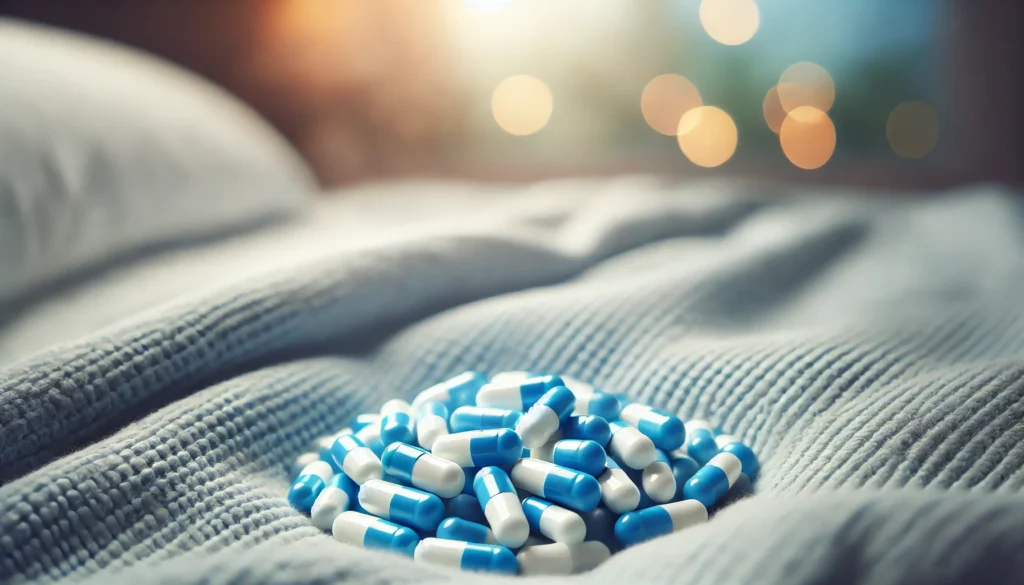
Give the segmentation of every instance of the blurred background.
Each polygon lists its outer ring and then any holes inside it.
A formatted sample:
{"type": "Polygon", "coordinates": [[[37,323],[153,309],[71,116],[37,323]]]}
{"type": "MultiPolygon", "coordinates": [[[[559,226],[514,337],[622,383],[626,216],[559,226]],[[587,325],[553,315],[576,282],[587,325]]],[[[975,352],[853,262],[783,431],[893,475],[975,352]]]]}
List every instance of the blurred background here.
{"type": "Polygon", "coordinates": [[[897,188],[934,188],[977,180],[1022,183],[1021,64],[1024,3],[1013,0],[146,0],[0,0],[1,13],[87,32],[143,48],[196,71],[245,99],[280,129],[310,161],[325,186],[413,175],[526,181],[553,176],[653,172],[689,177],[732,175],[786,183],[848,184],[897,188]]]}

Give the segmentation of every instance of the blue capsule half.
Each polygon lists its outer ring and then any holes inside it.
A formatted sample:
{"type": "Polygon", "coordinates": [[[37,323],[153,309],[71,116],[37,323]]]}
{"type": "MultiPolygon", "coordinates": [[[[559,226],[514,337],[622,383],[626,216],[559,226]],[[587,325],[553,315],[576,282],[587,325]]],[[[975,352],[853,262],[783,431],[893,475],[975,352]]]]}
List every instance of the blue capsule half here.
{"type": "Polygon", "coordinates": [[[720,451],[710,426],[706,421],[700,420],[690,420],[685,425],[687,438],[686,445],[687,454],[702,466],[706,464],[720,451]]]}
{"type": "Polygon", "coordinates": [[[590,440],[563,439],[555,443],[552,448],[551,462],[557,465],[582,472],[588,475],[596,477],[603,473],[606,466],[607,456],[605,450],[597,442],[590,440]]]}
{"type": "Polygon", "coordinates": [[[598,443],[602,448],[606,447],[611,437],[611,431],[607,420],[602,417],[595,415],[576,415],[568,418],[562,426],[562,435],[563,439],[568,439],[589,440],[598,443]]]}
{"type": "Polygon", "coordinates": [[[394,443],[416,444],[416,431],[415,426],[416,422],[414,418],[405,412],[394,412],[384,417],[381,422],[380,437],[381,442],[385,448],[394,443]]]}
{"type": "Polygon", "coordinates": [[[697,472],[701,468],[693,458],[686,456],[674,459],[669,463],[676,481],[677,490],[674,500],[678,500],[683,498],[683,490],[686,484],[697,472]]]}
{"type": "Polygon", "coordinates": [[[577,398],[575,410],[575,414],[580,415],[589,414],[601,417],[608,421],[617,420],[622,409],[622,403],[619,398],[612,394],[598,391],[593,393],[588,396],[581,396],[577,398]]]}
{"type": "Polygon", "coordinates": [[[723,451],[698,470],[684,486],[683,495],[686,500],[697,500],[707,508],[711,508],[726,495],[741,473],[741,463],[735,455],[723,451]]]}
{"type": "Polygon", "coordinates": [[[486,524],[486,520],[480,502],[474,495],[468,494],[461,494],[451,499],[446,502],[446,516],[455,517],[472,522],[486,524]]]}
{"type": "Polygon", "coordinates": [[[522,413],[506,409],[490,407],[468,406],[462,406],[453,411],[448,423],[452,433],[474,430],[499,429],[499,428],[514,429],[522,417],[522,413]]]}
{"type": "Polygon", "coordinates": [[[486,525],[456,517],[450,517],[443,520],[437,529],[436,534],[437,538],[483,544],[495,544],[492,533],[486,525]]]}
{"type": "Polygon", "coordinates": [[[468,371],[423,390],[417,395],[412,404],[415,409],[427,401],[440,401],[451,411],[460,406],[474,404],[476,395],[480,388],[486,384],[488,380],[481,372],[468,371]]]}

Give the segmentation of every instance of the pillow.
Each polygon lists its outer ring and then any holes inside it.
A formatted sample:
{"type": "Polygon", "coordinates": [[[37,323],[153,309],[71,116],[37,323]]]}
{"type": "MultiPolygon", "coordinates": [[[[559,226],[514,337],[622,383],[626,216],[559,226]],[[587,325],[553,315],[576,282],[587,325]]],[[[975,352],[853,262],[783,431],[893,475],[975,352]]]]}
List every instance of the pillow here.
{"type": "Polygon", "coordinates": [[[0,18],[0,303],[18,299],[43,286],[151,247],[221,234],[297,211],[314,187],[311,172],[280,135],[246,106],[210,83],[158,59],[112,43],[46,27],[0,18]]]}

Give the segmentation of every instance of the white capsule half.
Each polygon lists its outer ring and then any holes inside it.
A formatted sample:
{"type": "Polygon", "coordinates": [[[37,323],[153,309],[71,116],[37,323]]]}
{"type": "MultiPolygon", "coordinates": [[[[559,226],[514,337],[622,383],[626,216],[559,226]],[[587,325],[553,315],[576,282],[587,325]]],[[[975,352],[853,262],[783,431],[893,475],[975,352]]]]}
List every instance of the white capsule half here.
{"type": "Polygon", "coordinates": [[[520,435],[524,448],[532,449],[541,446],[551,438],[559,429],[561,422],[557,413],[551,409],[540,404],[536,404],[525,413],[514,430],[520,435]]]}
{"type": "Polygon", "coordinates": [[[490,383],[498,385],[505,385],[516,384],[532,376],[528,371],[506,371],[495,374],[490,380],[490,383]]]}
{"type": "Polygon", "coordinates": [[[519,499],[516,493],[506,492],[492,496],[485,506],[484,515],[494,534],[496,540],[503,545],[512,548],[518,548],[526,542],[530,529],[519,499]]]}
{"type": "Polygon", "coordinates": [[[668,502],[673,499],[677,488],[675,478],[669,465],[661,461],[655,461],[645,468],[642,473],[642,485],[644,492],[655,502],[660,504],[668,502]]]}
{"type": "Polygon", "coordinates": [[[610,424],[612,435],[608,447],[608,452],[623,464],[630,468],[640,470],[646,467],[656,460],[657,456],[656,448],[651,439],[641,433],[636,429],[624,423],[616,421],[610,424]]]}
{"type": "Polygon", "coordinates": [[[348,495],[345,491],[337,487],[331,486],[327,486],[321,492],[315,501],[311,509],[311,521],[316,527],[326,531],[331,530],[335,519],[349,508],[350,502],[348,495]]]}
{"type": "Polygon", "coordinates": [[[411,483],[416,487],[444,498],[451,498],[462,493],[465,483],[465,474],[462,468],[456,463],[441,458],[429,453],[425,453],[416,460],[411,473],[411,483]]]}
{"type": "Polygon", "coordinates": [[[432,448],[434,441],[439,437],[449,434],[448,422],[442,417],[434,415],[427,415],[422,417],[418,420],[416,429],[418,442],[421,447],[428,450],[432,448]]]}
{"type": "Polygon", "coordinates": [[[560,543],[546,544],[524,547],[517,555],[521,575],[568,575],[588,571],[594,568],[609,558],[611,552],[603,543],[596,541],[589,541],[571,545],[560,543]]]}
{"type": "Polygon", "coordinates": [[[609,467],[597,478],[601,489],[601,500],[608,509],[617,514],[622,514],[636,509],[640,502],[641,496],[639,489],[630,479],[626,472],[609,462],[609,467]]]}

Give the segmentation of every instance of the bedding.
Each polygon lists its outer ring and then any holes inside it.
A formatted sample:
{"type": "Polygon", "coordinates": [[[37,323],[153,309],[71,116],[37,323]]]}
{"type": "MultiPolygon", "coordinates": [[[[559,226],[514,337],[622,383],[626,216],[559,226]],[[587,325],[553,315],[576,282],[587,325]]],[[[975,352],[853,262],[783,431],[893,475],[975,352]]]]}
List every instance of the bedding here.
{"type": "MultiPolygon", "coordinates": [[[[981,186],[928,196],[799,191],[779,193],[736,183],[670,184],[644,177],[604,181],[563,181],[470,196],[472,186],[416,183],[402,187],[443,207],[447,191],[460,199],[432,218],[318,240],[282,262],[171,296],[102,329],[58,342],[0,371],[0,582],[42,582],[72,578],[97,583],[497,583],[506,578],[455,572],[336,543],[285,502],[290,464],[314,440],[391,397],[404,397],[462,370],[533,369],[566,373],[686,417],[707,417],[752,445],[763,463],[755,494],[717,512],[708,524],[628,549],[586,575],[531,582],[642,583],[1019,583],[1024,571],[1024,302],[1024,235],[1020,199],[995,187],[981,186]]],[[[221,265],[227,256],[204,257],[221,265]]]]}

